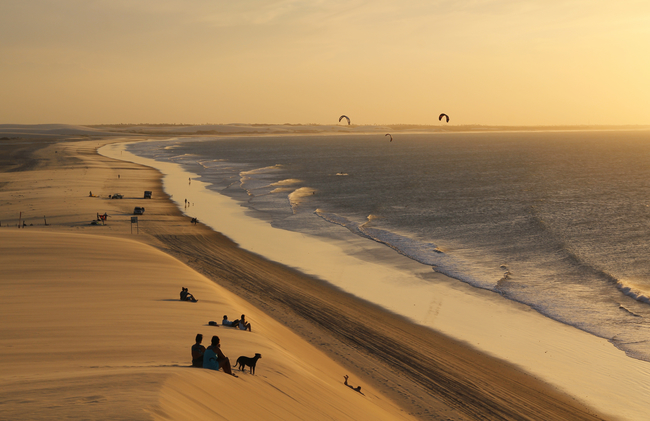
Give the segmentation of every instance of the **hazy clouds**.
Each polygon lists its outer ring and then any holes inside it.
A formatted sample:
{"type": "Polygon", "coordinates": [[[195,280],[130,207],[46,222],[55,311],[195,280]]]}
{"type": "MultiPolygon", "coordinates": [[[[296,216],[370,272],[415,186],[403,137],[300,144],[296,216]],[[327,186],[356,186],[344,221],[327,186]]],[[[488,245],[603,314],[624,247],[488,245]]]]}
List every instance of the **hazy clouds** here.
{"type": "Polygon", "coordinates": [[[351,116],[357,124],[388,123],[436,123],[440,111],[452,115],[455,124],[650,124],[650,57],[650,6],[647,2],[561,1],[245,1],[234,2],[198,0],[136,1],[4,1],[0,7],[0,85],[4,94],[0,107],[3,123],[206,122],[333,123],[342,112],[351,116]]]}

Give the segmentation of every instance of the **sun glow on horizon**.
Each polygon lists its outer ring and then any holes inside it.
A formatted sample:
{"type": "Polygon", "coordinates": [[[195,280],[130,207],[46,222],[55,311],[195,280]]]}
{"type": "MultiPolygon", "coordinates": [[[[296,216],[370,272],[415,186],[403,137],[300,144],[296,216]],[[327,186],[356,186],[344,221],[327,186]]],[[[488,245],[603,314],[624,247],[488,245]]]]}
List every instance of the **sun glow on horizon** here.
{"type": "Polygon", "coordinates": [[[0,83],[3,93],[0,123],[54,123],[93,124],[119,122],[256,123],[305,123],[334,124],[341,113],[352,116],[357,124],[403,123],[408,124],[436,124],[440,112],[450,114],[453,124],[520,125],[609,124],[650,124],[650,57],[650,3],[638,1],[532,1],[488,0],[467,2],[433,1],[345,1],[264,0],[241,2],[195,0],[84,2],[69,0],[55,2],[40,0],[28,2],[13,1],[3,4],[0,19],[0,83]]]}

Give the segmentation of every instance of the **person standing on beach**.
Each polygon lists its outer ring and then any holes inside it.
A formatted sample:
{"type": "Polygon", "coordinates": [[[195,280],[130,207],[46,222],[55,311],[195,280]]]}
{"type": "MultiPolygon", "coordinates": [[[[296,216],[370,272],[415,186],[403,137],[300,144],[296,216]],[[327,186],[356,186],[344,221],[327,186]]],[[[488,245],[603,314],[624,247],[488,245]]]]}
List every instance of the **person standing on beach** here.
{"type": "Polygon", "coordinates": [[[191,347],[192,361],[192,366],[195,367],[199,367],[199,368],[203,367],[203,357],[206,349],[201,343],[203,338],[203,334],[197,334],[195,339],[196,343],[191,347]]]}
{"type": "Polygon", "coordinates": [[[225,373],[238,377],[232,373],[230,362],[229,358],[224,355],[220,348],[220,338],[216,335],[211,338],[211,344],[206,350],[204,354],[203,361],[203,368],[217,370],[221,367],[225,373]]]}

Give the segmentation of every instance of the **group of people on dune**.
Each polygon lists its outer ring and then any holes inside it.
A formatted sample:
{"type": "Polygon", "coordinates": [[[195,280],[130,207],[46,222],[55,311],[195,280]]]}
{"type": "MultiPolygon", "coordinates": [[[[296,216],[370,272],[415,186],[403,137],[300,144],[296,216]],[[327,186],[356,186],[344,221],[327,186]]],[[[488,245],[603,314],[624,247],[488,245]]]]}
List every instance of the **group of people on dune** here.
{"type": "Polygon", "coordinates": [[[192,360],[192,366],[194,367],[205,368],[215,370],[222,368],[225,373],[237,377],[232,371],[229,358],[224,355],[220,347],[220,338],[216,335],[211,338],[211,345],[206,348],[201,343],[203,338],[202,334],[196,334],[195,344],[191,346],[192,360]]]}
{"type": "Polygon", "coordinates": [[[237,319],[233,321],[229,321],[227,315],[224,315],[222,321],[222,325],[224,326],[233,327],[237,327],[242,330],[246,330],[251,331],[251,325],[250,323],[246,321],[245,316],[246,315],[242,314],[240,319],[237,319]]]}
{"type": "Polygon", "coordinates": [[[199,301],[190,293],[189,294],[188,288],[182,287],[182,289],[180,293],[180,300],[183,301],[187,301],[195,302],[199,301]]]}
{"type": "MultiPolygon", "coordinates": [[[[191,346],[192,362],[193,367],[205,368],[215,370],[222,368],[225,373],[237,377],[232,371],[229,358],[225,356],[220,347],[220,338],[216,335],[212,337],[210,346],[206,347],[202,345],[203,335],[199,333],[196,335],[195,344],[191,346]]],[[[223,326],[239,328],[241,330],[246,330],[251,331],[251,324],[246,321],[245,314],[242,314],[240,319],[230,321],[227,315],[223,315],[222,324],[223,326]]],[[[181,293],[181,300],[186,301],[198,301],[189,293],[187,288],[183,287],[181,293]]],[[[344,375],[345,380],[344,384],[357,392],[361,393],[361,386],[354,387],[348,383],[348,376],[344,375]]],[[[215,322],[210,322],[211,325],[215,322]]]]}
{"type": "MultiPolygon", "coordinates": [[[[220,347],[220,338],[216,335],[211,338],[211,345],[206,348],[201,344],[203,338],[202,334],[196,334],[195,344],[191,346],[192,362],[192,366],[217,370],[221,367],[225,373],[233,375],[230,363],[229,358],[224,355],[220,347]]],[[[227,315],[223,315],[222,326],[237,327],[242,330],[246,330],[251,331],[251,324],[246,321],[244,313],[239,320],[229,321],[227,315]]]]}
{"type": "MultiPolygon", "coordinates": [[[[229,358],[224,355],[220,348],[220,338],[216,335],[211,338],[211,345],[206,348],[202,345],[203,335],[197,333],[195,344],[191,346],[192,362],[192,366],[218,370],[222,368],[225,373],[233,375],[230,363],[229,358]]],[[[239,320],[229,321],[227,315],[223,315],[222,326],[237,327],[241,330],[245,330],[252,331],[251,324],[247,322],[244,313],[239,320]]],[[[180,301],[186,301],[197,302],[198,300],[189,292],[188,288],[182,287],[180,294],[180,301]]],[[[210,322],[211,325],[217,323],[210,322]]]]}
{"type": "MultiPolygon", "coordinates": [[[[233,321],[228,320],[228,316],[226,315],[223,316],[222,325],[230,327],[239,327],[239,329],[244,330],[252,331],[250,323],[246,321],[244,313],[242,314],[240,319],[237,319],[233,321]]],[[[188,288],[182,287],[180,294],[180,301],[186,301],[197,302],[198,300],[189,292],[188,288]]],[[[211,325],[215,322],[210,322],[211,325]]]]}

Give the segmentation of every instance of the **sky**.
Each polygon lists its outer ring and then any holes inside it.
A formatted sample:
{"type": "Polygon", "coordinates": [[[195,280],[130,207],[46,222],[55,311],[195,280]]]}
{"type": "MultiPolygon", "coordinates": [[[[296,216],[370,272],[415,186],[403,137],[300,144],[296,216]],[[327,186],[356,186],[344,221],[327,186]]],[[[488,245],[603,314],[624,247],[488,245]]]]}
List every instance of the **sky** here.
{"type": "Polygon", "coordinates": [[[518,125],[650,124],[650,2],[644,0],[599,1],[595,0],[228,0],[1,0],[0,5],[0,124],[64,123],[69,124],[154,123],[219,124],[234,123],[305,124],[337,124],[341,113],[351,117],[353,124],[440,124],[437,115],[447,113],[451,124],[518,125]]]}

